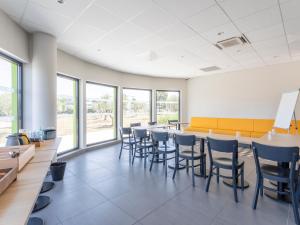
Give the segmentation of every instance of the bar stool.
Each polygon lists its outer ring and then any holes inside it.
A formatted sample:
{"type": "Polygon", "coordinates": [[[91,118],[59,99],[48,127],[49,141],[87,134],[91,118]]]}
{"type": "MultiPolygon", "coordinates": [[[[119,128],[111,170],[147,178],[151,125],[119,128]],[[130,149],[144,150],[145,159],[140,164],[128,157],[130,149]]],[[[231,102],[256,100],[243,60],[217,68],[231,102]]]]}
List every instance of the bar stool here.
{"type": "Polygon", "coordinates": [[[152,135],[153,146],[152,151],[152,159],[150,168],[150,172],[152,171],[153,161],[154,163],[154,158],[157,157],[159,158],[159,155],[162,154],[163,156],[163,164],[165,167],[165,177],[167,177],[167,172],[168,168],[167,161],[174,158],[174,154],[173,157],[168,158],[168,155],[173,154],[176,152],[176,150],[175,146],[172,146],[168,145],[169,136],[168,132],[162,131],[163,132],[153,131],[151,135],[152,135]],[[161,142],[162,144],[162,145],[160,144],[161,142]]]}
{"type": "Polygon", "coordinates": [[[129,162],[131,161],[131,157],[133,154],[133,150],[134,146],[136,143],[133,136],[132,135],[132,129],[130,128],[121,128],[119,129],[120,133],[121,141],[121,145],[119,155],[119,160],[121,157],[123,149],[128,150],[129,150],[129,162]]]}
{"type": "Polygon", "coordinates": [[[237,191],[237,187],[238,177],[241,176],[242,190],[244,190],[244,161],[238,161],[238,140],[219,140],[208,137],[207,139],[208,143],[208,150],[210,161],[210,166],[208,178],[206,186],[206,192],[210,191],[209,190],[211,178],[214,175],[216,175],[217,183],[219,183],[219,177],[225,178],[233,180],[233,188],[235,201],[238,202],[237,191]],[[223,157],[213,157],[213,151],[218,152],[230,154],[232,155],[231,158],[223,157]],[[220,169],[231,170],[232,172],[232,176],[226,176],[220,174],[220,169]],[[216,172],[213,171],[216,170],[216,172]]]}
{"type": "Polygon", "coordinates": [[[299,167],[297,163],[299,160],[299,147],[278,147],[265,145],[254,142],[252,143],[257,175],[256,187],[252,205],[252,209],[256,209],[259,191],[262,197],[264,190],[269,191],[275,193],[280,196],[290,196],[292,203],[293,211],[295,219],[296,224],[300,224],[299,214],[298,210],[299,204],[299,191],[298,187],[299,167]],[[265,186],[264,185],[264,179],[272,181],[278,182],[278,186],[277,189],[265,186]],[[277,165],[271,164],[270,162],[277,163],[277,165]],[[259,160],[264,159],[263,163],[259,160]]]}
{"type": "Polygon", "coordinates": [[[134,129],[134,140],[136,144],[135,147],[133,156],[132,165],[134,164],[134,159],[136,158],[136,154],[137,152],[139,153],[141,158],[144,158],[144,168],[146,168],[147,156],[148,158],[149,153],[149,149],[153,147],[153,143],[149,141],[148,140],[147,129],[134,129]]]}
{"type": "Polygon", "coordinates": [[[178,128],[178,124],[175,125],[171,123],[176,123],[180,121],[176,120],[168,120],[168,125],[169,129],[173,126],[177,129],[175,130],[179,130],[176,128],[178,128]]]}
{"type": "MultiPolygon", "coordinates": [[[[173,175],[172,179],[173,178],[174,179],[179,166],[179,158],[192,161],[192,167],[191,165],[192,171],[192,180],[193,188],[195,185],[195,167],[200,166],[200,164],[196,165],[195,164],[194,160],[199,160],[203,157],[205,159],[206,155],[201,153],[194,150],[194,147],[196,143],[196,137],[197,136],[193,135],[175,134],[175,143],[176,147],[175,160],[175,165],[173,175]],[[180,146],[184,147],[188,147],[190,149],[186,149],[180,150],[180,146]]],[[[203,160],[204,164],[206,160],[203,160]]]]}

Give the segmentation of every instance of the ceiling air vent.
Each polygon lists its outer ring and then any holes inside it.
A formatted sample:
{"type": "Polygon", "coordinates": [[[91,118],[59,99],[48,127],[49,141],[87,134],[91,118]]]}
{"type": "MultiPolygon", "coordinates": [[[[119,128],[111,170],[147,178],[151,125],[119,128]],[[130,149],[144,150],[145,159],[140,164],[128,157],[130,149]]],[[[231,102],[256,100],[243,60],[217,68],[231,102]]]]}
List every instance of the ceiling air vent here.
{"type": "Polygon", "coordinates": [[[216,43],[216,47],[217,47],[222,50],[222,49],[229,48],[237,46],[240,46],[246,44],[250,44],[249,40],[245,37],[245,35],[240,36],[242,37],[234,37],[224,40],[220,41],[216,43]]]}
{"type": "Polygon", "coordinates": [[[209,67],[201,68],[200,70],[204,71],[205,72],[210,72],[222,69],[216,66],[211,66],[209,67]]]}

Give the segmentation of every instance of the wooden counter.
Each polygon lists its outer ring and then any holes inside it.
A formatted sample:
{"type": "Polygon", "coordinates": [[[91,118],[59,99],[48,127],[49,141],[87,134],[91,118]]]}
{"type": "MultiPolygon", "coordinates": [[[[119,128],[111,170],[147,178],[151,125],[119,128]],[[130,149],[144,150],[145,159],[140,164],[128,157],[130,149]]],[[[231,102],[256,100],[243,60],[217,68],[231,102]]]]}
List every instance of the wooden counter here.
{"type": "Polygon", "coordinates": [[[14,182],[0,197],[0,225],[26,225],[28,220],[30,216],[36,200],[39,194],[45,177],[48,171],[50,165],[52,161],[56,156],[57,149],[62,139],[58,138],[51,141],[46,141],[42,143],[41,147],[36,148],[36,152],[34,157],[22,170],[18,175],[17,181],[14,182]]]}

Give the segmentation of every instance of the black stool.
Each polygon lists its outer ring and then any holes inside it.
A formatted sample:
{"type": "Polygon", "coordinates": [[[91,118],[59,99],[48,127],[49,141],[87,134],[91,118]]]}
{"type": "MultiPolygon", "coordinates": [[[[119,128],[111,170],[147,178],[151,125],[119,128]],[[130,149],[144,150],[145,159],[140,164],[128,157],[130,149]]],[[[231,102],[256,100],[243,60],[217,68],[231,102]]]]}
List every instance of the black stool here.
{"type": "Polygon", "coordinates": [[[45,225],[44,220],[40,219],[42,218],[34,217],[30,217],[28,221],[27,225],[44,225],[44,223],[45,225]]]}

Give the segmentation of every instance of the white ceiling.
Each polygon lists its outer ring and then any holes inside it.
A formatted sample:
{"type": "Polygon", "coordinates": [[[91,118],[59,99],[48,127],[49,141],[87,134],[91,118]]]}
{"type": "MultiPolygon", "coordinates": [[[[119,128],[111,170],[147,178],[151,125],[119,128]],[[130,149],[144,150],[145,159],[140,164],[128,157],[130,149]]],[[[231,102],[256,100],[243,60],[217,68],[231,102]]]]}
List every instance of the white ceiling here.
{"type": "Polygon", "coordinates": [[[221,68],[220,72],[232,71],[291,61],[300,60],[300,0],[65,0],[65,4],[60,4],[55,0],[0,0],[0,7],[29,32],[40,31],[50,33],[57,37],[59,48],[73,55],[94,63],[121,71],[145,75],[187,78],[216,72],[204,73],[200,68],[212,66],[217,66],[221,68]],[[242,48],[233,48],[221,51],[213,45],[218,41],[236,36],[240,36],[243,32],[252,44],[242,48]]]}

